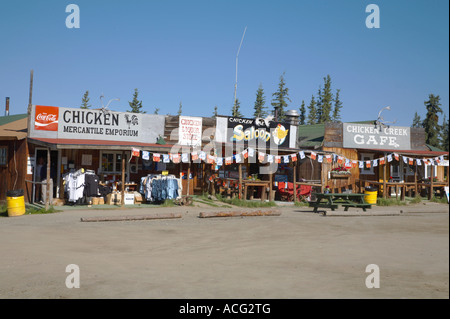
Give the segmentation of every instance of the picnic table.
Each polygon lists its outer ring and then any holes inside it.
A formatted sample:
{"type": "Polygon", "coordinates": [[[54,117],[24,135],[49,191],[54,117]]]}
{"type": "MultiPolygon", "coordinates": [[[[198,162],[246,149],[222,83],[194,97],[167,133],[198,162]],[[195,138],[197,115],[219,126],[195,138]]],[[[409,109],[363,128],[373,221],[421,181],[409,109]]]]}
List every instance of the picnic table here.
{"type": "Polygon", "coordinates": [[[309,202],[309,207],[314,207],[314,212],[316,213],[319,207],[322,208],[329,208],[333,211],[338,208],[339,205],[345,207],[344,211],[348,211],[349,207],[362,208],[365,212],[367,208],[371,208],[371,204],[366,203],[364,198],[366,194],[350,193],[314,193],[311,195],[315,196],[316,200],[309,202]]]}

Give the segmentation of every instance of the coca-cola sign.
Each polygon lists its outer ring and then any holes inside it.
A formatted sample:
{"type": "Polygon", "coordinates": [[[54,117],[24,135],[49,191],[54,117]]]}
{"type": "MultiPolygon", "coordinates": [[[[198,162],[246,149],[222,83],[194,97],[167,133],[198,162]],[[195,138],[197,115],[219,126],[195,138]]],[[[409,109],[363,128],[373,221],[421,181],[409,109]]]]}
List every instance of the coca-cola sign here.
{"type": "Polygon", "coordinates": [[[51,106],[44,106],[36,105],[35,116],[35,130],[58,131],[58,126],[59,108],[51,106]]]}

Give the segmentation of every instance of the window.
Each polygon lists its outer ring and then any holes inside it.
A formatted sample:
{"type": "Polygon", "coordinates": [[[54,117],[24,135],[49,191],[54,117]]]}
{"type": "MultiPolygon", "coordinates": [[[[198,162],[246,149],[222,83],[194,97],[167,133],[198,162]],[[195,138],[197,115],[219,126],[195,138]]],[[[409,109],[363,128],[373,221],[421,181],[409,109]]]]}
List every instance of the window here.
{"type": "MultiPolygon", "coordinates": [[[[122,152],[102,152],[101,157],[101,169],[102,173],[113,173],[120,174],[122,171],[122,152]]],[[[125,161],[127,164],[127,154],[125,154],[125,161]]]]}
{"type": "Polygon", "coordinates": [[[359,170],[361,170],[360,173],[361,174],[373,175],[374,173],[373,166],[373,162],[369,169],[366,166],[366,161],[373,161],[373,154],[361,153],[361,161],[365,162],[364,163],[364,167],[359,170]]]}
{"type": "MultiPolygon", "coordinates": [[[[431,165],[425,164],[425,178],[427,179],[431,177],[431,165]]],[[[434,169],[434,177],[437,177],[437,166],[435,166],[434,169]]]]}
{"type": "Polygon", "coordinates": [[[5,166],[7,165],[7,147],[0,147],[0,165],[5,166]]]}

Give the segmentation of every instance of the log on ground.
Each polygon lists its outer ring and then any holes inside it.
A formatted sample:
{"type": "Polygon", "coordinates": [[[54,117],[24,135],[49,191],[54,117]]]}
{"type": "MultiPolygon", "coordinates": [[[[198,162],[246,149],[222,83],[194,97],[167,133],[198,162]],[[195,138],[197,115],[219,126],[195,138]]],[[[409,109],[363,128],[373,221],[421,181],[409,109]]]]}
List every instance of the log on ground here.
{"type": "Polygon", "coordinates": [[[281,214],[280,212],[276,211],[232,211],[230,212],[201,212],[199,215],[200,218],[224,217],[237,217],[256,216],[280,216],[281,214]]]}
{"type": "Polygon", "coordinates": [[[170,213],[161,213],[157,214],[146,215],[130,216],[117,216],[99,217],[95,217],[81,218],[81,222],[97,222],[118,221],[134,221],[145,220],[166,219],[170,219],[181,218],[182,216],[181,214],[177,213],[178,214],[170,213]]]}

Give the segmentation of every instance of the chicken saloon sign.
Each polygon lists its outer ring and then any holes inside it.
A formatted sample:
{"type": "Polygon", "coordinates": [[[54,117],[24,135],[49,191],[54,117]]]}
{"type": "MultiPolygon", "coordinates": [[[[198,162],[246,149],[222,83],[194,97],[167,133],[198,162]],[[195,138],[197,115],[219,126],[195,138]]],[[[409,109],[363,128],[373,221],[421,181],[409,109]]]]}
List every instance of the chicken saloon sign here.
{"type": "Polygon", "coordinates": [[[290,148],[290,143],[291,127],[289,124],[270,121],[261,118],[253,119],[230,117],[224,117],[219,119],[218,120],[218,128],[222,127],[222,130],[226,128],[226,134],[224,134],[223,142],[256,146],[269,148],[272,147],[290,148]]]}

